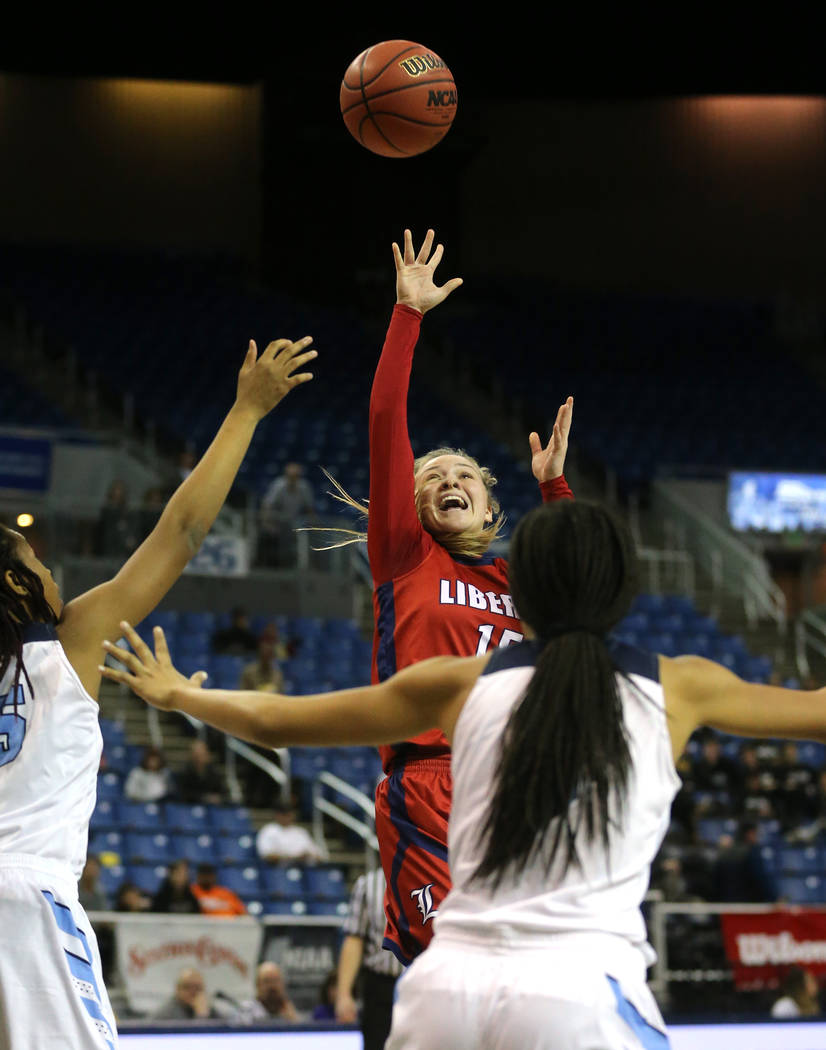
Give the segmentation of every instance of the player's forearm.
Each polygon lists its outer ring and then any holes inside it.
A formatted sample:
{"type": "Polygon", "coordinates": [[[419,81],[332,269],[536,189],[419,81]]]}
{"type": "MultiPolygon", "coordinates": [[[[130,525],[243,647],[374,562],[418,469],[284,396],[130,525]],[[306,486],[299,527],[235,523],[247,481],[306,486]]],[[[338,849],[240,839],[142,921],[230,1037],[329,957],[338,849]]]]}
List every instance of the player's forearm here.
{"type": "Polygon", "coordinates": [[[274,746],[271,741],[277,728],[277,718],[274,709],[276,694],[265,694],[255,691],[246,692],[190,687],[180,687],[173,690],[170,697],[173,708],[234,737],[267,747],[274,746]]]}
{"type": "Polygon", "coordinates": [[[363,942],[361,938],[353,935],[348,935],[343,939],[339,957],[337,970],[338,974],[336,991],[337,997],[352,996],[355,981],[361,966],[363,955],[363,942]]]}

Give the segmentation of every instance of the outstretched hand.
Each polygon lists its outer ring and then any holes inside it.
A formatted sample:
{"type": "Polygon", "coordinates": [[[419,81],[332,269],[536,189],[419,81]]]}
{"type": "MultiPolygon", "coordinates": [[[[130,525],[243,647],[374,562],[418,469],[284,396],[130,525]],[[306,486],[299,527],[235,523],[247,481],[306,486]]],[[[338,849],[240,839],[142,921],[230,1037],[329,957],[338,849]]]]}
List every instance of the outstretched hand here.
{"type": "Polygon", "coordinates": [[[265,416],[295,387],[313,379],[313,374],[309,372],[293,374],[295,370],[317,356],[317,351],[308,349],[313,339],[308,336],[294,342],[283,338],[270,342],[259,357],[255,341],[251,340],[238,377],[236,403],[250,408],[260,420],[265,416]]]}
{"type": "Polygon", "coordinates": [[[155,654],[126,621],[120,623],[123,635],[132,647],[133,652],[129,652],[108,641],[103,642],[106,653],[125,666],[126,671],[103,665],[98,668],[102,676],[112,681],[127,685],[140,697],[153,706],[165,710],[174,709],[173,699],[175,691],[184,688],[200,688],[207,677],[206,671],[195,672],[189,679],[179,672],[172,663],[163,630],[157,626],[153,629],[155,654]]]}
{"type": "Polygon", "coordinates": [[[395,241],[392,245],[396,269],[396,279],[397,303],[409,306],[424,314],[433,307],[439,304],[453,291],[463,283],[461,278],[453,278],[440,287],[434,283],[434,273],[443,255],[443,245],[438,243],[431,257],[435,232],[431,228],[426,235],[420,251],[416,254],[413,247],[411,230],[404,230],[404,254],[395,241]]]}
{"type": "Polygon", "coordinates": [[[528,436],[532,458],[532,471],[538,482],[549,481],[563,474],[568,445],[568,438],[572,421],[573,397],[569,396],[564,404],[560,406],[549,443],[544,448],[538,434],[534,431],[528,436]]]}

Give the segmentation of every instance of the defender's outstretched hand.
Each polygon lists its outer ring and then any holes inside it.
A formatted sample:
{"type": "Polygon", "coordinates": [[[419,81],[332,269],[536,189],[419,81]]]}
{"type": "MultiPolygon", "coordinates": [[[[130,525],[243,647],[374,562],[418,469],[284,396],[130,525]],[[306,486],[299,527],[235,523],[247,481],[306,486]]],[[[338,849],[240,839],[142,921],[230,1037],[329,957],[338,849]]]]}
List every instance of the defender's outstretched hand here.
{"type": "Polygon", "coordinates": [[[259,357],[255,341],[251,340],[238,377],[236,403],[250,409],[258,419],[262,419],[295,387],[312,379],[314,374],[308,372],[294,373],[296,369],[317,357],[317,351],[308,349],[313,339],[308,336],[295,342],[285,339],[279,339],[269,343],[259,357]]]}
{"type": "Polygon", "coordinates": [[[548,445],[543,449],[538,433],[532,432],[529,436],[533,473],[539,483],[552,480],[563,474],[573,411],[573,397],[569,396],[564,404],[560,406],[548,445]]]}
{"type": "Polygon", "coordinates": [[[175,691],[184,688],[200,688],[207,677],[206,671],[198,671],[188,678],[176,670],[171,661],[163,630],[156,626],[153,630],[155,649],[154,654],[130,625],[124,621],[120,625],[123,635],[132,647],[133,652],[129,652],[108,641],[103,642],[107,654],[123,664],[127,671],[100,665],[99,670],[103,677],[130,686],[137,695],[153,706],[165,710],[173,709],[173,698],[175,691]]]}
{"type": "Polygon", "coordinates": [[[413,246],[411,230],[404,230],[404,251],[403,255],[396,241],[392,245],[396,269],[397,304],[407,305],[425,314],[428,310],[442,302],[448,295],[463,283],[461,278],[453,278],[440,287],[436,286],[433,279],[435,270],[443,255],[443,245],[438,243],[431,257],[434,238],[434,231],[429,229],[420,250],[416,255],[413,246]]]}

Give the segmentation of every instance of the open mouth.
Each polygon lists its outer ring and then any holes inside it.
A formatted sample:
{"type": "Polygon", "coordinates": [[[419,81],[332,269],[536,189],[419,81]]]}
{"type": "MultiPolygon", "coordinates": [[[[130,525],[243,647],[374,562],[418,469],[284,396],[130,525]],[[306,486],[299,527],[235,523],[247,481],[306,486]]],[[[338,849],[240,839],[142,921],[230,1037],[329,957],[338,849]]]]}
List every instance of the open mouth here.
{"type": "Polygon", "coordinates": [[[447,511],[455,509],[466,510],[468,507],[468,503],[462,496],[456,495],[450,495],[445,497],[440,501],[439,508],[442,511],[447,511]]]}

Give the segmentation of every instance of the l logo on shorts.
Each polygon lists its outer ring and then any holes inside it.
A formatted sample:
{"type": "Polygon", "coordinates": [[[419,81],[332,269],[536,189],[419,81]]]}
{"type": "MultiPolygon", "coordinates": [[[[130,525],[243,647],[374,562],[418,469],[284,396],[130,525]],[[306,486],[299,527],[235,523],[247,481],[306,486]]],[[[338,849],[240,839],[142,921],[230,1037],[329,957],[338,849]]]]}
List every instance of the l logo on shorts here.
{"type": "Polygon", "coordinates": [[[437,913],[439,909],[434,909],[431,889],[434,884],[430,883],[420,888],[414,889],[410,894],[411,898],[417,898],[417,907],[423,916],[422,921],[422,926],[437,913]]]}

